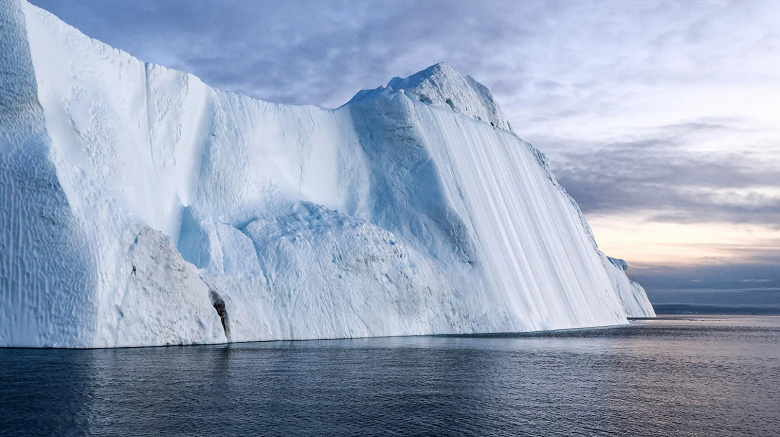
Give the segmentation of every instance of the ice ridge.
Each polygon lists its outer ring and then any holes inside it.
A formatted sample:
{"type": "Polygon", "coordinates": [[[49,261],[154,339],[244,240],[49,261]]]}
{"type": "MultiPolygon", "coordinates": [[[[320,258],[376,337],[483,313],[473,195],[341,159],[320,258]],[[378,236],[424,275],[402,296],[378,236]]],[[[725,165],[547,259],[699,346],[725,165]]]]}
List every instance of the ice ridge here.
{"type": "Polygon", "coordinates": [[[351,101],[352,102],[379,95],[385,95],[398,92],[403,93],[426,104],[448,109],[457,113],[461,113],[486,122],[495,127],[511,131],[511,127],[487,87],[479,83],[470,76],[464,76],[447,64],[442,62],[431,66],[406,78],[395,77],[386,86],[371,90],[360,91],[351,101]]]}

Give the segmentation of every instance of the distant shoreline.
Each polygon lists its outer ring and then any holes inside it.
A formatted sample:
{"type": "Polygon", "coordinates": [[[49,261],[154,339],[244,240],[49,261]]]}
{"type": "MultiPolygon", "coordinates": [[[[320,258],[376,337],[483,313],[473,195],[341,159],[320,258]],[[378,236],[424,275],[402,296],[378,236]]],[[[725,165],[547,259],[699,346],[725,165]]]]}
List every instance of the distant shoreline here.
{"type": "Polygon", "coordinates": [[[653,307],[658,315],[673,314],[718,314],[741,315],[780,315],[780,306],[739,305],[690,304],[659,304],[653,303],[653,307]]]}

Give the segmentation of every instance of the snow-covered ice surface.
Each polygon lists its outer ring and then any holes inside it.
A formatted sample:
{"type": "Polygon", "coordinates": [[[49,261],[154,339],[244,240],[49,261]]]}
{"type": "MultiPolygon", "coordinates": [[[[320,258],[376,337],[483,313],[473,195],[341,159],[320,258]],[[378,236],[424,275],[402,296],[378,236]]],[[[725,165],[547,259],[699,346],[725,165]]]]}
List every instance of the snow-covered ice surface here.
{"type": "Polygon", "coordinates": [[[0,3],[0,318],[0,346],[106,347],[311,338],[530,331],[624,324],[627,317],[655,315],[641,287],[625,278],[624,264],[601,254],[576,204],[555,181],[544,155],[516,136],[485,87],[441,63],[405,79],[395,78],[385,87],[361,92],[339,110],[274,104],[209,88],[194,76],[143,62],[88,37],[44,11],[19,0],[0,3]]]}

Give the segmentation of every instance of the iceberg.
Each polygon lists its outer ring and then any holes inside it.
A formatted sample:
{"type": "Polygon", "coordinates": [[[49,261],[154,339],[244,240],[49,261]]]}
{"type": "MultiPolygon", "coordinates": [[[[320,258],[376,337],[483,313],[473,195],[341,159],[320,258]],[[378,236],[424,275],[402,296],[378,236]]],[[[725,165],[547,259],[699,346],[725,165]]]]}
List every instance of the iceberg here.
{"type": "Polygon", "coordinates": [[[408,77],[392,79],[386,87],[361,92],[339,109],[276,104],[210,88],[195,76],[142,61],[86,36],[47,12],[21,0],[3,0],[0,11],[0,346],[89,348],[384,336],[518,332],[621,325],[630,317],[651,317],[655,314],[642,288],[625,277],[625,263],[602,255],[579,208],[556,181],[545,156],[515,134],[486,87],[441,63],[408,77]]]}

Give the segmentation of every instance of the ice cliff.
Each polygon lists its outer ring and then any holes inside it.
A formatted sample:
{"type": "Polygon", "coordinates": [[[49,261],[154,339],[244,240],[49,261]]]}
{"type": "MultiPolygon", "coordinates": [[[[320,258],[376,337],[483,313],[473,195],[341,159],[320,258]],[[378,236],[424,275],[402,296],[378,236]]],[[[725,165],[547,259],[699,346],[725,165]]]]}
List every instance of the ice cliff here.
{"type": "Polygon", "coordinates": [[[642,288],[626,279],[622,264],[601,254],[576,204],[556,182],[543,154],[515,135],[486,87],[442,64],[375,90],[361,92],[338,110],[274,104],[209,88],[194,76],[141,61],[86,36],[46,12],[20,0],[2,0],[0,10],[0,346],[61,347],[103,347],[372,336],[530,331],[625,324],[626,317],[654,315],[642,288]]]}

